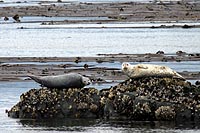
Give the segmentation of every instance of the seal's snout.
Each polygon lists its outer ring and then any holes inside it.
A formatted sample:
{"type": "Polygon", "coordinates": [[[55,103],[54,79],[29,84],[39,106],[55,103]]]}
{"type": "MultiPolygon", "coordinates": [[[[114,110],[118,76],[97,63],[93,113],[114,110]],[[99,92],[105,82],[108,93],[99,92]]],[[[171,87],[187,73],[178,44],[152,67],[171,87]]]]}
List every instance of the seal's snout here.
{"type": "Polygon", "coordinates": [[[88,85],[92,84],[91,83],[90,79],[87,84],[88,85]]]}
{"type": "Polygon", "coordinates": [[[129,66],[129,63],[125,62],[122,64],[122,69],[123,71],[127,71],[129,66]]]}
{"type": "Polygon", "coordinates": [[[84,85],[90,85],[91,84],[91,80],[89,78],[85,77],[84,76],[82,80],[84,85]]]}
{"type": "Polygon", "coordinates": [[[86,83],[86,85],[90,85],[91,84],[91,80],[89,78],[86,83]]]}
{"type": "Polygon", "coordinates": [[[124,68],[121,70],[126,71],[127,71],[127,68],[124,68]]]}
{"type": "Polygon", "coordinates": [[[123,67],[124,70],[128,70],[127,69],[126,65],[125,67],[123,67]]]}

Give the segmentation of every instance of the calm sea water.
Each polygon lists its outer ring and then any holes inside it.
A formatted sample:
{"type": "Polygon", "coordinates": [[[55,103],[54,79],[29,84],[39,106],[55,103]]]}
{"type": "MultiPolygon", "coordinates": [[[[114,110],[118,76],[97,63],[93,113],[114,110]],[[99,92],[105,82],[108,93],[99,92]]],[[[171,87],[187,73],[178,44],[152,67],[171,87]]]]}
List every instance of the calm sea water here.
{"type": "MultiPolygon", "coordinates": [[[[12,56],[20,57],[42,57],[46,56],[51,57],[91,56],[95,56],[98,54],[121,53],[137,54],[138,53],[154,53],[161,50],[169,54],[173,54],[177,51],[181,50],[190,53],[199,53],[200,49],[200,28],[190,29],[175,28],[169,29],[132,28],[129,27],[146,26],[151,26],[156,24],[146,23],[141,23],[98,25],[62,25],[44,26],[39,23],[13,23],[11,19],[9,22],[3,22],[1,17],[0,24],[0,57],[14,57],[12,56]],[[21,26],[25,29],[20,29],[21,26]],[[100,28],[102,27],[109,27],[107,28],[100,28]],[[114,27],[121,27],[119,28],[112,28],[114,27]]],[[[33,88],[37,88],[40,86],[33,82],[0,82],[0,132],[43,132],[101,132],[170,132],[200,132],[199,124],[193,123],[181,123],[159,122],[114,121],[86,120],[82,119],[76,120],[60,120],[46,121],[24,120],[8,118],[5,110],[10,108],[18,102],[21,94],[33,88]]],[[[153,62],[156,64],[167,65],[177,71],[193,71],[197,72],[200,71],[200,62],[179,62],[165,63],[153,62]]],[[[90,64],[100,67],[111,67],[120,68],[121,63],[117,62],[113,64],[106,63],[100,64],[95,64],[92,61],[90,64]]],[[[114,84],[99,85],[91,85],[99,89],[108,87],[114,84]]],[[[30,21],[38,18],[22,18],[23,21],[30,21]]],[[[44,19],[54,19],[65,20],[66,18],[43,18],[44,19]]],[[[84,19],[82,18],[68,18],[66,19],[84,19]]]]}
{"type": "Polygon", "coordinates": [[[39,88],[38,84],[31,82],[1,82],[0,87],[0,130],[2,133],[7,132],[15,132],[19,133],[24,132],[31,132],[35,133],[40,132],[44,133],[49,132],[86,132],[84,133],[97,132],[101,133],[106,132],[123,132],[121,133],[128,132],[155,132],[162,133],[170,132],[168,133],[175,132],[200,132],[200,128],[199,123],[182,122],[178,123],[170,122],[159,122],[153,121],[155,122],[145,121],[146,122],[138,121],[124,121],[116,120],[104,121],[97,119],[73,119],[51,120],[39,120],[17,119],[9,118],[5,112],[6,109],[9,109],[19,101],[19,96],[23,93],[27,91],[32,88],[39,88]]]}
{"type": "MultiPolygon", "coordinates": [[[[8,24],[1,24],[0,37],[0,56],[42,56],[40,57],[47,56],[53,57],[55,56],[59,57],[80,56],[96,56],[96,54],[121,53],[137,54],[138,53],[155,53],[160,50],[164,51],[166,53],[174,53],[180,50],[185,51],[189,53],[200,52],[200,28],[187,29],[177,28],[164,29],[136,28],[91,28],[83,29],[77,27],[86,27],[89,25],[70,25],[70,27],[42,26],[39,24],[29,24],[25,23],[19,24],[15,23],[15,24],[10,23],[8,24]],[[28,28],[26,29],[17,29],[21,27],[28,28]]],[[[120,24],[116,25],[105,25],[109,27],[119,26],[130,27],[133,25],[120,24]]],[[[100,26],[105,26],[97,24],[93,26],[99,27],[100,26]]]]}
{"type": "MultiPolygon", "coordinates": [[[[157,133],[164,132],[170,132],[168,133],[175,132],[190,132],[194,133],[196,132],[200,132],[200,128],[199,123],[183,122],[178,123],[170,122],[156,122],[144,121],[146,122],[138,121],[115,121],[117,120],[104,121],[97,119],[82,119],[48,120],[42,120],[42,121],[22,119],[17,119],[9,118],[5,112],[6,109],[10,109],[14,105],[20,100],[19,98],[21,94],[33,88],[40,88],[39,84],[30,81],[28,82],[8,82],[0,82],[0,132],[15,132],[19,133],[24,132],[29,132],[33,133],[40,132],[44,133],[47,132],[83,132],[88,133],[93,132],[97,132],[101,133],[106,132],[159,132],[157,133]]],[[[197,72],[200,71],[200,62],[152,62],[152,64],[166,65],[172,68],[177,71],[193,71],[197,72]]],[[[102,63],[100,64],[92,62],[87,62],[87,63],[96,67],[120,68],[121,63],[117,62],[111,63],[102,63]]],[[[106,84],[93,84],[87,87],[94,87],[98,89],[107,88],[111,86],[118,84],[116,83],[108,83],[106,84]]],[[[43,65],[43,63],[38,63],[38,65],[43,65]]],[[[196,81],[192,81],[193,84],[196,81]]],[[[78,64],[81,65],[83,64],[78,64]]]]}

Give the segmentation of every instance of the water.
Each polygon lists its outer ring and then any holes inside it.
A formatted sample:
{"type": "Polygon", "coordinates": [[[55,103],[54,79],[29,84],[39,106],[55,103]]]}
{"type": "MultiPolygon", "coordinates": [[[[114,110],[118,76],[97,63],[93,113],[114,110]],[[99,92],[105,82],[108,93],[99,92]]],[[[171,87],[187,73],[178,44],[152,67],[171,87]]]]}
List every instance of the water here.
{"type": "MultiPolygon", "coordinates": [[[[181,123],[167,122],[156,122],[144,121],[146,122],[138,121],[124,121],[116,120],[104,121],[97,119],[78,119],[44,120],[39,120],[15,119],[9,118],[5,112],[6,109],[10,109],[14,105],[20,100],[19,98],[21,94],[33,88],[40,88],[39,84],[32,81],[24,82],[0,82],[0,128],[1,132],[29,132],[33,133],[40,132],[44,133],[47,132],[88,132],[86,133],[93,132],[97,132],[101,133],[106,132],[161,132],[192,132],[192,133],[200,131],[200,127],[198,123],[192,123],[188,122],[184,123],[180,122],[181,123]]],[[[167,65],[177,71],[200,71],[200,61],[192,61],[190,62],[151,62],[151,64],[167,65]]],[[[106,63],[86,62],[82,62],[77,65],[81,66],[85,63],[97,67],[120,68],[121,64],[120,62],[115,62],[111,63],[105,62],[106,63]]],[[[94,87],[98,89],[107,88],[111,88],[109,87],[118,84],[111,82],[104,84],[92,84],[86,87],[94,87]]],[[[43,65],[46,63],[35,63],[35,64],[39,65],[43,65]]],[[[28,62],[28,64],[32,64],[35,62],[28,62]]],[[[78,64],[72,63],[74,66],[78,64]]],[[[193,83],[196,81],[190,81],[193,83]]],[[[10,64],[15,64],[11,62],[10,64]]],[[[51,64],[51,62],[48,63],[51,64]]],[[[56,63],[59,64],[59,62],[56,63]]],[[[130,64],[136,64],[135,63],[130,64]]]]}
{"type": "Polygon", "coordinates": [[[35,133],[39,132],[43,133],[50,132],[83,132],[88,133],[93,132],[97,132],[101,133],[106,132],[122,132],[120,133],[129,132],[165,132],[175,132],[173,133],[180,132],[190,132],[194,133],[200,131],[200,127],[198,123],[182,122],[178,123],[170,122],[156,122],[158,121],[153,122],[147,121],[143,122],[139,121],[126,121],[114,120],[104,121],[97,119],[78,119],[44,120],[36,120],[20,119],[16,119],[8,118],[5,112],[5,109],[9,109],[19,101],[19,96],[23,93],[27,91],[32,88],[39,88],[38,84],[31,82],[1,82],[0,87],[0,128],[1,132],[18,132],[16,133],[27,132],[35,133]]]}
{"type": "MultiPolygon", "coordinates": [[[[60,25],[41,25],[40,20],[47,21],[59,20],[60,21],[67,20],[108,19],[106,18],[90,18],[54,17],[50,18],[30,17],[21,18],[22,23],[14,23],[12,19],[7,22],[0,20],[0,57],[46,57],[44,56],[53,57],[92,56],[97,56],[97,54],[108,54],[127,53],[131,54],[148,53],[155,53],[160,50],[161,50],[168,54],[173,54],[177,51],[181,50],[190,53],[199,53],[200,49],[200,28],[188,29],[177,28],[167,29],[134,28],[132,27],[148,27],[162,25],[163,23],[131,23],[125,24],[121,23],[115,24],[96,24],[92,25],[82,24],[60,25]],[[38,21],[37,23],[33,23],[33,21],[38,21]],[[21,26],[25,29],[20,29],[21,26]]],[[[38,84],[34,82],[0,82],[0,132],[15,132],[19,133],[24,132],[31,132],[35,133],[40,132],[44,133],[49,132],[97,132],[101,133],[106,132],[183,132],[200,132],[200,128],[199,124],[186,122],[186,123],[163,122],[117,121],[101,121],[97,119],[87,120],[82,119],[48,120],[39,121],[33,120],[14,119],[7,117],[5,110],[10,108],[18,102],[21,94],[33,88],[39,88],[38,84]]],[[[194,72],[200,72],[200,62],[190,62],[150,62],[153,64],[166,65],[179,72],[185,71],[194,72]]],[[[0,3],[0,7],[11,6],[38,5],[38,0],[29,0],[26,2],[19,0],[4,0],[4,3],[0,3]],[[20,1],[23,3],[14,3],[20,1]]],[[[75,68],[81,67],[86,63],[95,67],[101,67],[116,68],[120,69],[121,63],[119,62],[109,63],[81,62],[75,68]]],[[[110,82],[106,84],[93,84],[88,87],[94,87],[98,89],[106,88],[118,84],[110,82]]],[[[45,63],[28,62],[31,64],[44,65],[45,63]]],[[[175,23],[164,23],[166,25],[172,25],[175,23]]],[[[97,1],[95,0],[79,0],[82,1],[97,1]]],[[[182,25],[185,23],[177,23],[182,25]]],[[[197,23],[189,23],[193,25],[197,23]]],[[[66,3],[72,1],[65,1],[66,3]]],[[[142,0],[146,2],[148,0],[142,0]]]]}
{"type": "MultiPolygon", "coordinates": [[[[27,65],[36,65],[40,66],[47,65],[56,65],[67,64],[73,66],[65,69],[79,69],[83,68],[85,64],[89,65],[91,69],[92,68],[104,68],[121,69],[121,62],[116,61],[114,62],[105,62],[101,63],[93,62],[79,62],[78,64],[74,62],[43,62],[45,63],[37,62],[17,62],[1,63],[4,65],[8,64],[9,65],[22,64],[27,65]]],[[[171,68],[176,71],[181,72],[185,71],[192,72],[196,72],[200,71],[200,61],[183,61],[179,62],[141,62],[144,64],[149,64],[162,65],[167,66],[171,68]]],[[[139,64],[138,63],[138,62],[129,62],[133,65],[139,64]]]]}
{"type": "Polygon", "coordinates": [[[200,28],[187,29],[177,28],[164,29],[134,28],[92,28],[88,29],[72,28],[40,28],[41,26],[34,23],[23,23],[19,24],[2,24],[3,28],[1,28],[0,33],[0,57],[8,57],[17,56],[21,57],[28,56],[34,56],[41,57],[46,56],[53,57],[57,56],[58,57],[85,56],[96,56],[97,54],[122,53],[136,54],[141,53],[155,53],[160,50],[162,50],[166,53],[174,53],[180,50],[185,51],[189,53],[198,52],[200,51],[200,28]],[[20,27],[26,27],[31,29],[17,29],[20,27]]]}
{"type": "MultiPolygon", "coordinates": [[[[200,51],[200,42],[199,38],[200,34],[200,29],[183,29],[179,28],[169,29],[155,29],[143,28],[139,29],[127,28],[105,28],[107,29],[99,28],[82,29],[76,28],[44,28],[38,24],[27,23],[17,24],[13,24],[12,22],[7,24],[1,24],[0,37],[0,57],[24,56],[28,57],[31,56],[45,57],[44,56],[59,56],[63,57],[74,56],[95,56],[100,53],[131,53],[129,54],[138,53],[154,53],[159,50],[163,50],[167,53],[174,53],[179,50],[193,53],[200,51]],[[28,29],[17,29],[22,26],[30,28],[28,29]]],[[[10,108],[18,102],[21,94],[32,88],[37,88],[40,86],[33,82],[0,82],[0,132],[15,132],[19,133],[24,132],[31,132],[35,133],[40,132],[44,133],[49,132],[97,132],[101,133],[106,132],[179,132],[200,132],[199,124],[193,123],[176,123],[166,122],[168,123],[156,122],[118,121],[112,121],[88,120],[81,119],[75,120],[74,119],[39,121],[33,120],[28,120],[14,119],[7,117],[5,110],[10,108]]],[[[200,62],[151,62],[154,64],[166,65],[178,71],[200,71],[200,62]]],[[[104,63],[100,64],[92,62],[86,62],[90,65],[94,65],[96,67],[108,67],[120,68],[120,62],[110,63],[104,63]]],[[[91,86],[99,89],[104,88],[108,88],[115,84],[111,83],[106,84],[92,84],[91,86]]]]}

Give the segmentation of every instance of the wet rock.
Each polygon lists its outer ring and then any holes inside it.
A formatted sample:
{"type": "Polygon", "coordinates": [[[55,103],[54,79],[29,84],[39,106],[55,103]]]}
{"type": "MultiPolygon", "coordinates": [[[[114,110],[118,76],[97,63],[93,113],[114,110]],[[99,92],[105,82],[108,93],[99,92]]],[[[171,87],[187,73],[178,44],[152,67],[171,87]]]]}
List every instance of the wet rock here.
{"type": "Polygon", "coordinates": [[[20,22],[19,15],[17,14],[13,16],[13,18],[16,22],[20,22]]]}
{"type": "Polygon", "coordinates": [[[75,57],[77,58],[73,61],[78,64],[79,63],[81,62],[81,57],[75,57]]]}
{"type": "Polygon", "coordinates": [[[93,118],[116,119],[154,121],[180,121],[182,120],[199,121],[200,115],[200,89],[197,85],[193,85],[189,82],[178,79],[168,78],[148,77],[143,77],[145,78],[132,79],[128,79],[111,88],[107,89],[98,90],[94,88],[86,88],[78,89],[74,88],[59,90],[61,89],[51,89],[45,88],[37,89],[33,89],[25,93],[20,96],[20,102],[15,105],[11,110],[7,111],[9,116],[15,118],[32,118],[36,119],[59,118],[93,118]]]}
{"type": "Polygon", "coordinates": [[[135,101],[133,105],[133,110],[132,114],[131,119],[138,120],[153,120],[154,118],[154,113],[153,111],[155,107],[154,108],[155,104],[154,101],[149,100],[142,98],[140,98],[136,100],[135,101]]]}
{"type": "Polygon", "coordinates": [[[25,93],[20,96],[20,102],[15,105],[9,112],[8,110],[8,115],[9,117],[18,118],[32,118],[36,119],[55,118],[65,118],[63,117],[72,118],[83,118],[87,117],[97,118],[99,114],[101,114],[99,109],[100,105],[100,98],[97,90],[93,88],[81,89],[65,89],[61,90],[55,89],[42,88],[40,89],[32,89],[29,91],[25,93]]]}
{"type": "Polygon", "coordinates": [[[184,56],[188,53],[182,51],[178,51],[177,50],[176,55],[180,56],[184,56]]]}
{"type": "Polygon", "coordinates": [[[9,18],[5,16],[4,19],[4,21],[8,21],[9,19],[9,18]]]}
{"type": "Polygon", "coordinates": [[[191,28],[195,26],[191,26],[186,24],[181,27],[183,28],[191,28]]]}
{"type": "Polygon", "coordinates": [[[90,76],[90,81],[91,79],[92,83],[106,83],[106,81],[104,79],[95,77],[96,76],[90,76]]]}
{"type": "Polygon", "coordinates": [[[158,108],[155,112],[155,116],[157,120],[168,121],[174,120],[175,118],[176,113],[175,112],[174,108],[171,106],[162,106],[158,108]]]}
{"type": "Polygon", "coordinates": [[[196,53],[194,54],[188,54],[189,57],[193,57],[198,58],[200,57],[200,53],[196,53]]]}
{"type": "Polygon", "coordinates": [[[157,51],[156,54],[163,55],[164,55],[164,51],[157,51]]]}
{"type": "Polygon", "coordinates": [[[98,63],[102,63],[104,61],[101,59],[96,59],[97,64],[98,63]]]}
{"type": "Polygon", "coordinates": [[[192,110],[185,107],[183,107],[179,108],[176,112],[176,121],[190,121],[194,120],[194,116],[193,115],[192,110]]]}
{"type": "Polygon", "coordinates": [[[195,84],[196,85],[200,86],[200,81],[196,81],[195,84]]]}
{"type": "MultiPolygon", "coordinates": [[[[149,77],[147,78],[133,79],[129,79],[109,89],[108,95],[104,97],[110,100],[110,102],[105,104],[106,109],[112,102],[112,107],[108,110],[113,110],[108,113],[111,117],[116,116],[121,119],[122,118],[134,120],[151,120],[172,121],[178,119],[184,119],[184,117],[180,117],[182,112],[179,111],[182,109],[189,110],[193,111],[196,117],[199,116],[199,112],[195,110],[194,106],[198,106],[200,102],[199,97],[199,92],[200,92],[198,87],[193,85],[189,82],[178,79],[149,77]]],[[[186,116],[192,121],[194,116],[190,113],[186,113],[186,116]]]]}
{"type": "Polygon", "coordinates": [[[88,69],[89,65],[88,64],[84,64],[83,68],[84,66],[84,69],[88,69]]]}

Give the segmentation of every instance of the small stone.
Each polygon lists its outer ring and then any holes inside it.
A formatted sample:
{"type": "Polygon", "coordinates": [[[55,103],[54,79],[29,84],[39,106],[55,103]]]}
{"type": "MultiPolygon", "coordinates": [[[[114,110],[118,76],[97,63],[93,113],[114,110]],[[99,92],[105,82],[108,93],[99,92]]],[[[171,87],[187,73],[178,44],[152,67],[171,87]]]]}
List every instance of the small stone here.
{"type": "Polygon", "coordinates": [[[164,51],[157,51],[156,54],[163,55],[164,53],[164,51]]]}
{"type": "Polygon", "coordinates": [[[17,14],[13,16],[13,18],[16,22],[20,22],[19,15],[17,14]]]}
{"type": "Polygon", "coordinates": [[[195,84],[195,85],[199,86],[200,85],[200,81],[196,81],[195,84]]]}
{"type": "Polygon", "coordinates": [[[8,21],[10,19],[8,17],[4,17],[4,21],[8,21]]]}

